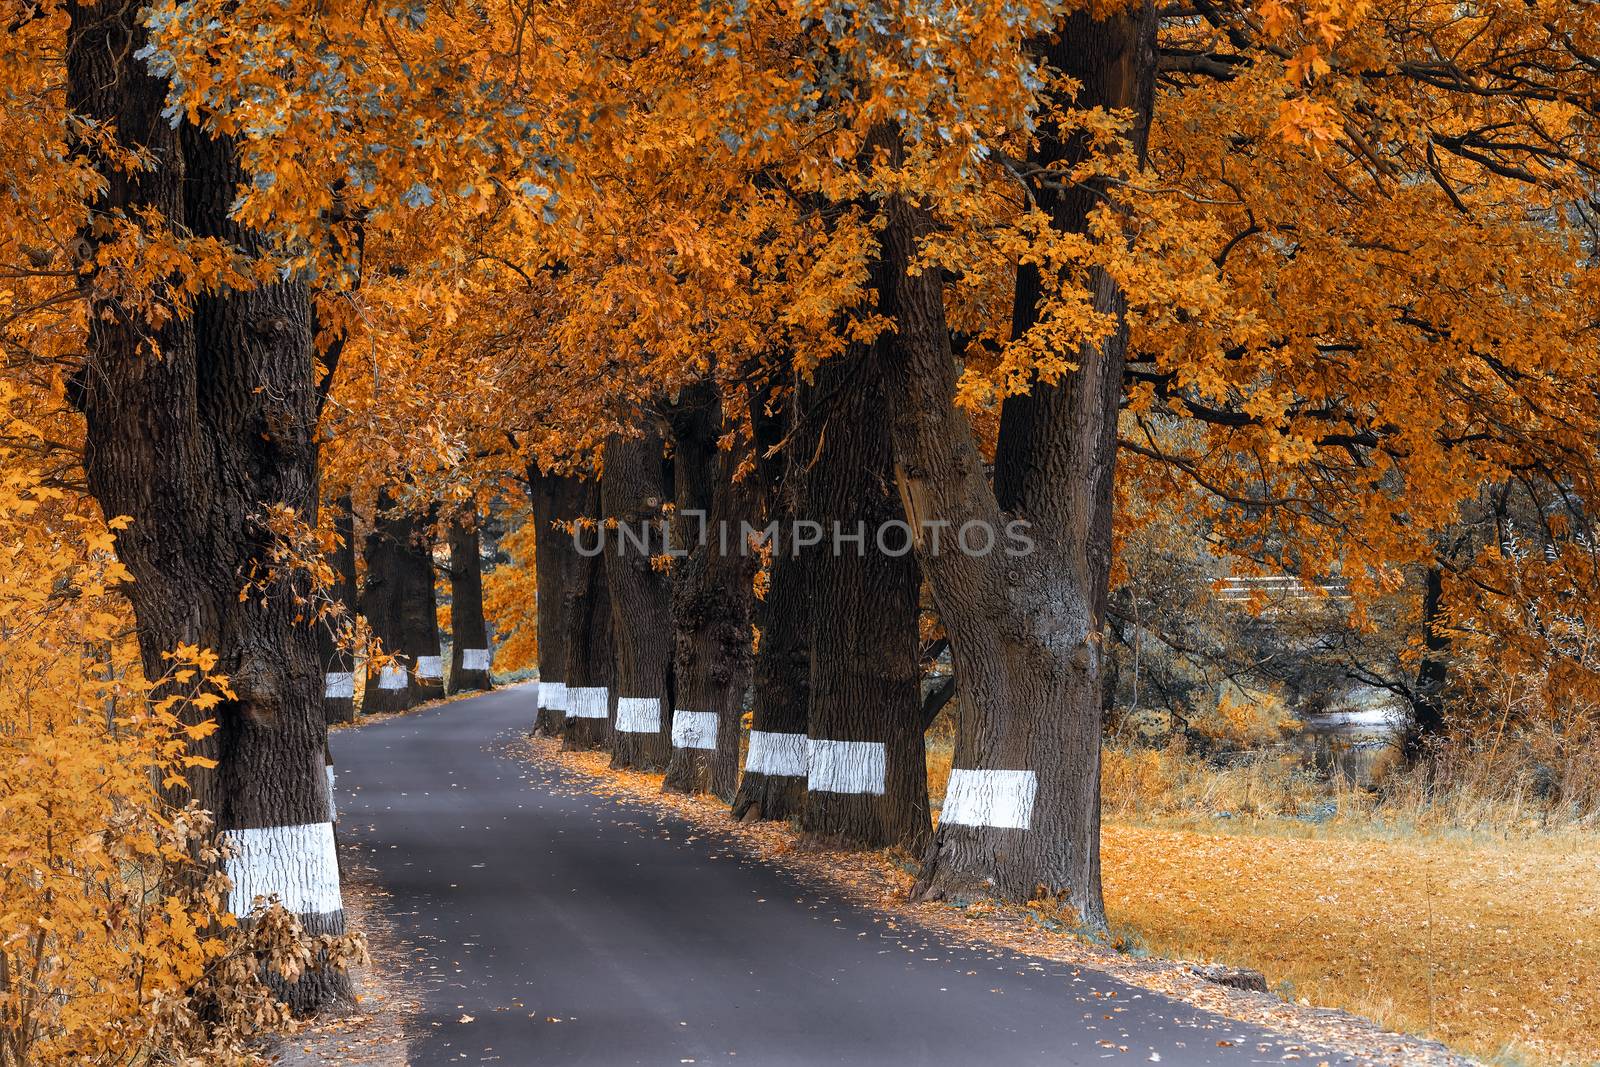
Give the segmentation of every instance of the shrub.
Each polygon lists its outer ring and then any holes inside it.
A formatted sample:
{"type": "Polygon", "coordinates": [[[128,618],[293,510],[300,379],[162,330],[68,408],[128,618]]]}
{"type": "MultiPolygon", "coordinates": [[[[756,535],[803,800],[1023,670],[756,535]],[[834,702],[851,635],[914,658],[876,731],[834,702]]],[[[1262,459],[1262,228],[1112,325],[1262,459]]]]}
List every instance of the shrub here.
{"type": "Polygon", "coordinates": [[[182,800],[185,771],[203,762],[188,746],[215,728],[210,721],[185,726],[179,710],[212,708],[228,693],[213,656],[195,648],[176,650],[156,701],[138,665],[125,604],[111,589],[128,577],[111,555],[113,532],[71,499],[12,468],[0,490],[0,742],[0,1067],[46,1064],[238,1063],[253,1059],[247,1043],[254,1034],[290,1025],[286,1011],[262,980],[267,970],[293,974],[332,955],[334,963],[360,952],[358,940],[325,945],[307,938],[281,906],[267,907],[243,925],[225,910],[227,891],[208,814],[182,800]]]}

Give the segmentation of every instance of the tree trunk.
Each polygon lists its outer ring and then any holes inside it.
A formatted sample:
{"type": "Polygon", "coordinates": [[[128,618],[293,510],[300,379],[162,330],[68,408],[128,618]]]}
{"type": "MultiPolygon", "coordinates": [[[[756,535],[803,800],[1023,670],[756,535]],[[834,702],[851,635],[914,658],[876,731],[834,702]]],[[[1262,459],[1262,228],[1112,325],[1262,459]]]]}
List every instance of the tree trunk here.
{"type": "MultiPolygon", "coordinates": [[[[766,597],[756,608],[761,638],[755,661],[752,723],[743,777],[731,809],[738,820],[787,820],[799,814],[805,799],[807,728],[810,698],[810,586],[803,557],[789,551],[773,551],[766,597]]],[[[788,530],[797,517],[803,467],[788,447],[772,452],[793,430],[796,404],[792,398],[777,417],[754,411],[759,470],[766,490],[768,518],[788,530]]]]}
{"type": "Polygon", "coordinates": [[[812,629],[807,790],[801,823],[807,834],[850,847],[925,846],[930,829],[921,710],[917,615],[920,578],[906,537],[883,531],[898,515],[887,425],[881,416],[885,401],[876,363],[860,346],[852,349],[823,363],[801,404],[807,426],[800,439],[811,464],[805,479],[802,518],[820,524],[821,543],[805,549],[797,536],[787,550],[805,551],[814,618],[828,621],[812,629]]]}
{"type": "Polygon", "coordinates": [[[542,473],[533,463],[529,467],[530,494],[535,532],[535,559],[538,639],[538,697],[535,733],[556,737],[563,733],[568,712],[568,649],[571,630],[570,609],[580,597],[574,595],[574,583],[587,584],[587,564],[574,550],[573,534],[563,527],[576,519],[592,488],[574,477],[542,473]]]}
{"type": "Polygon", "coordinates": [[[361,599],[362,611],[385,654],[394,658],[381,668],[368,664],[362,707],[364,714],[378,714],[407,710],[417,699],[405,653],[403,605],[406,595],[406,545],[411,541],[414,530],[411,516],[397,511],[388,489],[384,487],[377,496],[373,526],[365,541],[366,580],[361,599]]]}
{"type": "Polygon", "coordinates": [[[739,450],[718,451],[722,409],[713,394],[696,404],[680,403],[672,415],[680,549],[690,553],[677,563],[678,573],[673,583],[672,614],[675,636],[674,682],[676,698],[671,727],[671,754],[663,786],[665,792],[710,793],[731,802],[737,785],[741,721],[751,676],[753,582],[757,560],[740,535],[740,523],[754,518],[755,479],[732,480],[745,453],[739,450]]]}
{"type": "Polygon", "coordinates": [[[338,605],[318,624],[319,652],[324,669],[324,714],[329,724],[354,720],[355,663],[350,638],[358,601],[356,578],[355,531],[352,500],[347,493],[334,502],[333,529],[339,542],[332,552],[331,563],[336,581],[329,593],[338,605]]]}
{"type": "MultiPolygon", "coordinates": [[[[207,712],[185,711],[191,719],[214,718],[220,728],[193,748],[217,765],[189,771],[189,793],[210,811],[232,851],[221,863],[232,882],[229,909],[247,914],[255,896],[275,894],[313,932],[342,933],[344,922],[325,768],[324,678],[315,631],[300,606],[312,590],[303,572],[273,564],[271,514],[281,507],[314,524],[319,501],[309,291],[301,279],[198,298],[190,318],[146,319],[141,309],[87,270],[80,279],[90,303],[82,401],[86,417],[85,467],[88,485],[107,517],[128,516],[134,522],[117,537],[118,556],[136,580],[128,586],[145,673],[157,681],[171,668],[162,655],[185,643],[213,650],[235,696],[207,712]]],[[[242,176],[232,144],[163,117],[165,87],[134,57],[147,41],[133,5],[70,5],[66,48],[68,109],[107,126],[123,146],[147,153],[148,167],[129,172],[80,145],[106,181],[93,209],[100,220],[120,215],[134,225],[145,209],[256,254],[262,242],[227,217],[242,176]]],[[[308,1011],[348,994],[347,978],[320,967],[280,991],[297,1010],[308,1011]]],[[[85,225],[81,263],[88,267],[107,231],[85,225]]]]}
{"type": "MultiPolygon", "coordinates": [[[[1078,353],[1078,367],[1059,382],[1005,402],[993,490],[964,417],[952,404],[957,372],[944,319],[940,279],[932,271],[909,275],[907,268],[932,220],[898,196],[887,201],[882,290],[898,328],[884,345],[901,494],[953,651],[962,700],[953,771],[940,824],[914,893],[918,900],[988,894],[1024,901],[1042,890],[1071,904],[1086,927],[1104,929],[1099,856],[1102,625],[1109,578],[1113,466],[1126,334],[1123,328],[1099,347],[1078,353]],[[971,552],[935,548],[932,535],[943,530],[972,545],[971,552]],[[1032,549],[1008,535],[1005,519],[1026,520],[1032,549]]],[[[1035,43],[1053,65],[1082,84],[1076,105],[1130,108],[1139,119],[1134,134],[1141,151],[1153,95],[1154,17],[1150,5],[1102,21],[1074,15],[1051,42],[1035,43]]],[[[1041,182],[1034,193],[1061,231],[1082,232],[1088,207],[1106,201],[1106,189],[1078,187],[1062,192],[1041,182]]],[[[1031,158],[1043,166],[1067,165],[1084,154],[1084,145],[1061,141],[1047,125],[1031,158]]],[[[1024,330],[1037,316],[1038,275],[1020,267],[1014,327],[1024,330]]],[[[1123,296],[1102,274],[1093,280],[1096,311],[1120,317],[1123,296]]]]}
{"type": "MultiPolygon", "coordinates": [[[[609,590],[606,560],[603,553],[581,556],[574,547],[573,583],[563,610],[568,623],[567,654],[568,684],[566,692],[567,709],[564,730],[564,749],[603,749],[609,746],[616,709],[614,682],[616,670],[612,601],[609,590]]],[[[582,484],[581,518],[595,520],[600,514],[600,485],[592,480],[582,484]]],[[[599,530],[592,530],[577,543],[593,545],[599,530]]]]}
{"type": "Polygon", "coordinates": [[[637,438],[613,437],[607,444],[601,486],[601,514],[617,525],[605,531],[605,568],[610,591],[617,657],[616,710],[612,743],[612,767],[656,771],[665,769],[671,752],[672,669],[674,645],[671,611],[671,580],[652,561],[667,552],[663,505],[666,495],[662,467],[663,441],[652,425],[637,438]]]}
{"type": "Polygon", "coordinates": [[[774,552],[766,598],[760,609],[761,637],[754,670],[755,689],[750,737],[743,776],[732,809],[734,817],[741,820],[788,820],[800,812],[805,800],[807,761],[807,733],[810,699],[810,589],[805,560],[786,552],[774,552]]]}
{"type": "Polygon", "coordinates": [[[491,665],[492,654],[484,614],[479,532],[475,516],[462,516],[451,523],[448,536],[450,555],[452,660],[449,681],[451,693],[492,690],[491,665]]]}
{"type": "Polygon", "coordinates": [[[413,704],[441,699],[445,694],[441,641],[438,619],[432,536],[433,517],[431,513],[411,517],[411,537],[403,543],[399,559],[402,569],[402,592],[400,604],[400,642],[410,666],[413,704]]]}
{"type": "Polygon", "coordinates": [[[1427,567],[1421,616],[1423,648],[1402,745],[1402,755],[1407,765],[1416,762],[1443,733],[1445,720],[1443,700],[1448,674],[1449,635],[1443,631],[1442,588],[1442,568],[1435,562],[1427,567]]]}

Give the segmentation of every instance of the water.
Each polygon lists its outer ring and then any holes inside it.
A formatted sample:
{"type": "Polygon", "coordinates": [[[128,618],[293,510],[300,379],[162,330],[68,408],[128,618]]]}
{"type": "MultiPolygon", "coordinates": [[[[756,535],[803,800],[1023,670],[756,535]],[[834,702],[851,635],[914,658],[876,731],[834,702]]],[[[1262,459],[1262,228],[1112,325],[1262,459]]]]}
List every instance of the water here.
{"type": "Polygon", "coordinates": [[[1340,775],[1351,785],[1364,786],[1371,783],[1373,765],[1379,754],[1397,738],[1406,721],[1403,705],[1392,693],[1375,687],[1358,687],[1348,692],[1343,700],[1330,711],[1304,718],[1302,729],[1293,740],[1313,768],[1329,777],[1340,775]]]}

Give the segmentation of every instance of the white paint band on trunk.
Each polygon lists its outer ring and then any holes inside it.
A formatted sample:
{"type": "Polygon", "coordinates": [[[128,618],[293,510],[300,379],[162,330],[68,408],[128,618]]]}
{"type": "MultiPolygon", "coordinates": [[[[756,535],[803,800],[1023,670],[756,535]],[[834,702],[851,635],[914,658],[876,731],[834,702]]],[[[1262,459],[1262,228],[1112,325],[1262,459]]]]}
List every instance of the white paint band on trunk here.
{"type": "Polygon", "coordinates": [[[572,687],[567,690],[568,705],[566,711],[575,718],[588,719],[609,719],[609,696],[607,687],[572,687]]]}
{"type": "Polygon", "coordinates": [[[539,681],[538,686],[538,708],[564,712],[568,710],[568,689],[564,683],[552,681],[539,681]]]}
{"type": "Polygon", "coordinates": [[[714,750],[716,746],[718,725],[717,713],[674,710],[671,735],[672,745],[676,748],[714,750]]]}
{"type": "Polygon", "coordinates": [[[883,743],[813,739],[808,742],[808,790],[849,794],[883,795],[885,791],[886,750],[883,743]]]}
{"type": "Polygon", "coordinates": [[[328,672],[325,676],[325,684],[324,699],[354,699],[354,674],[350,672],[328,672]]]}
{"type": "Polygon", "coordinates": [[[758,731],[751,730],[745,765],[746,772],[775,776],[804,777],[807,773],[807,738],[805,734],[758,731]]]}
{"type": "Polygon", "coordinates": [[[338,820],[335,793],[335,770],[333,764],[325,764],[327,790],[328,796],[328,812],[329,820],[335,824],[338,820]]]}
{"type": "Polygon", "coordinates": [[[442,656],[418,656],[417,661],[417,674],[419,678],[427,680],[443,679],[442,656]]]}
{"type": "Polygon", "coordinates": [[[617,703],[617,714],[615,728],[618,732],[629,733],[655,734],[660,731],[662,722],[661,701],[656,698],[619,697],[617,703]]]}
{"type": "Polygon", "coordinates": [[[384,690],[405,690],[408,685],[407,673],[404,667],[394,662],[382,668],[378,678],[378,688],[384,690]]]}
{"type": "Polygon", "coordinates": [[[952,769],[940,817],[941,824],[952,824],[1021,829],[1029,829],[1037,787],[1035,772],[1023,770],[952,769]]]}
{"type": "Polygon", "coordinates": [[[287,910],[298,915],[326,914],[343,910],[333,828],[331,821],[311,824],[226,831],[223,836],[230,842],[233,854],[224,861],[224,870],[233,883],[227,908],[236,915],[245,915],[251,910],[255,897],[277,895],[287,910]]]}
{"type": "Polygon", "coordinates": [[[491,654],[489,649],[478,649],[471,648],[462,650],[462,670],[485,671],[490,670],[491,654]]]}

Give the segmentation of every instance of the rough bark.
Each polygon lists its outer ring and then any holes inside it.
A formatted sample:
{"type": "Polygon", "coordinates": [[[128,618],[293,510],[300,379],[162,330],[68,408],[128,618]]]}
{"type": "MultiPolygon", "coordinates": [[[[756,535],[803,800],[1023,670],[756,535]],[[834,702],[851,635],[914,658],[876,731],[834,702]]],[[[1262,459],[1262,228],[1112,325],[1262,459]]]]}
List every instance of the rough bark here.
{"type": "Polygon", "coordinates": [[[410,537],[402,543],[398,559],[401,568],[400,633],[401,651],[405,653],[410,668],[413,702],[418,703],[440,699],[446,694],[438,618],[432,531],[434,515],[430,514],[412,516],[410,520],[410,537]]]}
{"type": "Polygon", "coordinates": [[[568,650],[571,631],[570,610],[579,598],[573,595],[576,584],[588,585],[587,561],[582,560],[573,548],[573,534],[564,527],[579,516],[580,509],[594,488],[576,478],[540,472],[536,465],[529,465],[530,500],[536,529],[535,554],[539,683],[535,733],[556,737],[564,733],[567,711],[566,694],[569,683],[568,650]]]}
{"type": "Polygon", "coordinates": [[[412,517],[396,509],[393,497],[386,488],[380,490],[376,500],[374,520],[364,544],[365,581],[361,596],[361,610],[385,654],[396,658],[381,668],[369,662],[366,673],[362,709],[364,714],[377,714],[405,710],[418,700],[409,662],[405,657],[403,605],[406,594],[405,546],[414,534],[412,517]]]}
{"type": "MultiPolygon", "coordinates": [[[[810,697],[810,588],[804,558],[786,550],[772,553],[766,597],[755,608],[761,636],[754,667],[754,693],[749,751],[732,813],[740,821],[787,820],[799,814],[805,798],[805,749],[810,697]]],[[[758,410],[754,414],[759,470],[765,492],[767,518],[787,530],[795,519],[804,470],[790,448],[775,449],[795,427],[793,395],[774,416],[758,410]]]]}
{"type": "Polygon", "coordinates": [[[1444,731],[1444,697],[1448,674],[1449,635],[1444,631],[1442,569],[1436,562],[1426,569],[1421,616],[1423,649],[1401,747],[1404,760],[1409,764],[1421,758],[1444,731]]]}
{"type": "MultiPolygon", "coordinates": [[[[319,499],[309,292],[301,279],[198,298],[192,316],[153,322],[86,271],[80,279],[90,303],[81,402],[86,418],[85,466],[88,485],[107,517],[129,516],[134,522],[118,535],[117,554],[135,579],[128,587],[144,669],[153,680],[167,673],[162,655],[184,642],[214,651],[235,697],[191,718],[214,718],[219,729],[194,747],[217,764],[189,771],[189,793],[214,814],[217,827],[235,846],[222,866],[235,881],[233,910],[247,911],[254,892],[277,893],[312,931],[338,933],[344,926],[328,811],[322,669],[315,631],[300,605],[312,590],[304,573],[273,566],[269,510],[283,506],[314,522],[319,499]],[[260,582],[242,599],[243,584],[260,582]]],[[[145,153],[148,165],[132,173],[80,146],[105,181],[80,237],[81,263],[89,265],[108,232],[93,222],[153,210],[200,236],[215,237],[254,254],[262,243],[227,217],[242,176],[232,144],[163,117],[165,88],[134,57],[147,41],[133,5],[69,5],[66,52],[67,104],[71,112],[107,126],[123,146],[145,153]]],[[[309,1011],[349,993],[346,978],[320,968],[280,991],[298,1011],[309,1011]]]]}
{"type": "MultiPolygon", "coordinates": [[[[881,289],[898,330],[880,349],[887,367],[899,481],[908,520],[922,531],[918,549],[951,641],[962,698],[951,790],[914,894],[920,899],[993,895],[1021,901],[1042,892],[1064,899],[1090,929],[1105,927],[1099,864],[1099,779],[1102,666],[1101,635],[1109,573],[1115,432],[1126,337],[1122,328],[1100,346],[1078,353],[1078,367],[1058,383],[1006,401],[992,490],[966,420],[952,404],[957,372],[944,319],[940,281],[931,271],[910,276],[906,268],[932,222],[914,204],[892,197],[887,204],[881,289]],[[929,522],[956,533],[972,522],[1000,532],[1013,517],[1031,523],[1032,553],[933,551],[929,522]]],[[[1153,94],[1154,16],[1149,4],[1104,20],[1074,15],[1051,40],[1034,42],[1051,64],[1082,84],[1076,104],[1130,109],[1138,118],[1133,134],[1142,150],[1153,94]]],[[[1082,232],[1090,207],[1105,202],[1106,189],[1038,184],[1033,192],[1060,231],[1082,232]]],[[[1084,154],[1084,145],[1059,138],[1049,126],[1042,128],[1031,160],[1045,167],[1067,165],[1084,154]]],[[[1019,269],[1015,327],[1025,330],[1036,318],[1039,278],[1030,267],[1019,269]]],[[[1123,298],[1109,278],[1093,279],[1096,310],[1119,317],[1123,298]]]]}
{"type": "Polygon", "coordinates": [[[655,426],[647,423],[639,437],[613,437],[607,444],[601,486],[601,514],[618,525],[605,531],[605,569],[611,597],[617,665],[615,688],[616,712],[612,743],[612,767],[664,771],[671,753],[671,711],[675,704],[672,671],[674,645],[671,612],[671,583],[667,574],[657,569],[652,560],[667,550],[662,508],[668,492],[662,472],[663,441],[655,426]]]}
{"type": "Polygon", "coordinates": [[[335,575],[330,595],[335,603],[328,616],[318,624],[319,654],[324,670],[324,715],[329,724],[354,720],[355,661],[352,650],[342,638],[357,609],[355,527],[352,501],[346,494],[334,502],[332,521],[338,543],[333,550],[330,562],[335,575]]]}
{"type": "Polygon", "coordinates": [[[822,544],[800,549],[806,554],[812,609],[820,624],[812,628],[808,726],[808,784],[800,825],[809,834],[832,843],[865,848],[896,846],[919,849],[927,843],[930,827],[921,710],[917,615],[920,580],[915,560],[904,537],[886,536],[880,548],[878,532],[899,516],[887,423],[880,417],[886,403],[876,361],[859,347],[820,366],[802,404],[807,427],[800,440],[810,460],[804,483],[802,518],[821,524],[822,544]],[[836,532],[863,542],[835,540],[836,532]]]}
{"type": "Polygon", "coordinates": [[[737,785],[741,720],[751,679],[753,582],[758,559],[740,538],[740,524],[755,518],[755,479],[733,480],[745,451],[717,449],[722,422],[720,405],[713,393],[693,404],[681,403],[672,414],[678,531],[677,548],[689,554],[678,561],[672,596],[672,615],[675,634],[674,684],[676,697],[671,728],[671,751],[663,791],[691,793],[708,792],[731,802],[737,785]]]}
{"type": "Polygon", "coordinates": [[[491,650],[484,614],[481,555],[479,531],[475,516],[461,516],[450,524],[448,538],[450,557],[452,658],[449,679],[449,692],[458,693],[493,689],[490,666],[491,650]]]}
{"type": "MultiPolygon", "coordinates": [[[[604,553],[581,557],[574,549],[575,562],[570,590],[565,596],[564,613],[568,624],[567,651],[568,684],[563,747],[567,749],[604,749],[611,743],[611,728],[616,709],[615,681],[616,663],[612,607],[604,553]]],[[[578,516],[592,521],[600,515],[600,487],[594,480],[582,484],[583,497],[578,516]]],[[[583,543],[592,544],[593,530],[583,543]]]]}

